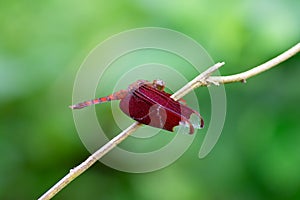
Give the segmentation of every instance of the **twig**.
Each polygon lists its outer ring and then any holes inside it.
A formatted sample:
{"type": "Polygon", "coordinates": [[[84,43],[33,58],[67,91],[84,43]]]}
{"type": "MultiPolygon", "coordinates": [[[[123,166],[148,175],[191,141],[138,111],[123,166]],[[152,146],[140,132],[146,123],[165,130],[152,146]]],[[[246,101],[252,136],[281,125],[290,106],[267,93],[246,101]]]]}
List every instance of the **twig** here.
{"type": "Polygon", "coordinates": [[[77,177],[80,175],[90,167],[98,160],[111,150],[118,144],[122,142],[125,139],[133,132],[138,129],[138,128],[141,124],[137,122],[135,122],[130,126],[103,146],[90,156],[86,160],[76,167],[70,170],[70,172],[58,182],[44,194],[38,199],[41,200],[47,200],[52,198],[53,197],[67,185],[77,177]]]}
{"type": "Polygon", "coordinates": [[[300,51],[300,43],[299,43],[294,46],[288,50],[276,57],[256,67],[244,72],[238,74],[226,76],[212,76],[207,79],[207,82],[211,82],[213,83],[215,82],[221,84],[236,82],[240,81],[245,82],[246,80],[247,79],[263,72],[281,63],[295,55],[300,51]]]}
{"type": "MultiPolygon", "coordinates": [[[[196,88],[200,86],[206,86],[212,83],[217,85],[220,84],[236,82],[240,81],[244,81],[249,78],[265,71],[277,65],[295,55],[300,51],[300,43],[296,44],[296,45],[280,55],[265,63],[249,70],[238,74],[227,76],[211,76],[212,73],[224,65],[224,62],[215,64],[215,65],[209,68],[191,81],[182,88],[176,92],[171,96],[174,100],[178,100],[191,91],[196,88]]],[[[124,140],[132,133],[139,128],[141,124],[136,122],[130,126],[99,149],[94,153],[87,159],[82,163],[76,167],[70,170],[70,172],[38,199],[41,200],[47,200],[53,197],[66,186],[77,177],[85,171],[90,167],[98,160],[111,150],[118,144],[124,140]]]]}
{"type": "Polygon", "coordinates": [[[294,46],[283,53],[272,59],[262,64],[247,71],[237,74],[226,76],[210,76],[212,73],[225,64],[224,62],[215,64],[215,65],[209,68],[205,71],[199,75],[171,96],[174,100],[178,100],[191,91],[201,86],[206,86],[212,84],[218,85],[221,84],[237,82],[244,82],[247,80],[246,79],[250,78],[267,70],[281,63],[295,55],[300,51],[300,43],[299,43],[294,46]]]}
{"type": "Polygon", "coordinates": [[[178,100],[196,88],[200,86],[202,85],[200,84],[207,85],[207,81],[206,81],[214,71],[218,70],[219,68],[225,64],[224,62],[221,62],[217,63],[203,72],[191,81],[189,82],[184,86],[172,95],[170,97],[177,101],[178,100]]]}

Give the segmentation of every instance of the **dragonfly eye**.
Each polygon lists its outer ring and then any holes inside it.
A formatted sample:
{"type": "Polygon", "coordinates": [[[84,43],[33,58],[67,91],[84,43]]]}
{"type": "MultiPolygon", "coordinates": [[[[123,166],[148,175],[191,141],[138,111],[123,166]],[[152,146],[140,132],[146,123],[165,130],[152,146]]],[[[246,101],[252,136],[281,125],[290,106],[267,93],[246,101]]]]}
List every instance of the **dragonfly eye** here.
{"type": "Polygon", "coordinates": [[[163,89],[164,91],[165,83],[163,80],[154,80],[153,82],[153,86],[157,89],[162,91],[163,89]]]}

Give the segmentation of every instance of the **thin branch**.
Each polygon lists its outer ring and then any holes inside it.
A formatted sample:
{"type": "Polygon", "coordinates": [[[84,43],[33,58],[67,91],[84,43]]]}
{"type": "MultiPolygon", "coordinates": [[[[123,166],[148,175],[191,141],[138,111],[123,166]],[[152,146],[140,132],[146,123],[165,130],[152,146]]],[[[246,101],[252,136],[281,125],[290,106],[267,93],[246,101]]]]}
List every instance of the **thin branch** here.
{"type": "MultiPolygon", "coordinates": [[[[240,81],[244,81],[249,78],[265,71],[277,65],[295,55],[300,51],[300,43],[299,43],[280,55],[269,61],[263,64],[244,72],[238,74],[227,76],[211,76],[212,73],[224,65],[224,62],[216,64],[203,72],[171,96],[174,100],[178,100],[191,91],[196,88],[200,86],[206,86],[212,83],[217,85],[220,84],[236,82],[240,81]]],[[[130,126],[99,149],[89,157],[82,163],[76,167],[70,170],[70,172],[38,199],[41,200],[47,200],[53,197],[66,186],[77,177],[85,171],[90,167],[98,160],[106,154],[141,126],[137,121],[130,126]]]]}
{"type": "Polygon", "coordinates": [[[206,79],[207,80],[213,72],[217,70],[226,63],[223,62],[218,62],[220,63],[217,63],[203,72],[191,81],[189,82],[184,86],[172,95],[170,96],[176,101],[178,100],[196,88],[200,86],[200,84],[206,85],[205,84],[207,83],[206,79]]]}
{"type": "Polygon", "coordinates": [[[130,126],[115,137],[103,146],[90,156],[86,160],[76,167],[70,170],[70,172],[58,182],[44,194],[38,199],[41,200],[47,200],[52,198],[53,197],[66,186],[72,181],[80,175],[89,168],[97,161],[111,150],[118,144],[120,143],[136,130],[138,129],[141,124],[137,122],[135,122],[130,126]]]}
{"type": "Polygon", "coordinates": [[[238,74],[226,76],[212,76],[207,79],[207,82],[217,83],[222,84],[236,82],[241,82],[239,81],[245,82],[246,80],[247,79],[263,72],[283,62],[300,52],[300,43],[299,43],[294,46],[288,50],[276,57],[256,67],[244,72],[238,74]]]}

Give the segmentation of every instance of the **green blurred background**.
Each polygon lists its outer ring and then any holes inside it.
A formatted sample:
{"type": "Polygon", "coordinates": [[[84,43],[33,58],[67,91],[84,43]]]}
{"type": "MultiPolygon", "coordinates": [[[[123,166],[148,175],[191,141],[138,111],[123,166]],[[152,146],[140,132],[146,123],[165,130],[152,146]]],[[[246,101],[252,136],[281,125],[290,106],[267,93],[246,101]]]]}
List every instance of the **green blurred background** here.
{"type": "MultiPolygon", "coordinates": [[[[71,102],[73,82],[80,65],[88,53],[100,42],[114,34],[137,27],[154,26],[168,28],[181,32],[193,38],[205,47],[215,61],[225,61],[226,65],[220,70],[223,75],[240,72],[259,64],[277,55],[298,42],[300,38],[300,1],[292,0],[240,1],[236,0],[224,1],[209,0],[165,1],[130,0],[120,1],[71,1],[65,0],[43,1],[12,1],[0,1],[0,199],[36,199],[71,169],[88,157],[89,153],[81,142],[75,128],[71,111],[67,107],[71,102]]],[[[144,174],[132,174],[116,171],[98,162],[61,192],[53,199],[206,199],[300,199],[300,111],[299,107],[300,97],[299,81],[300,69],[300,60],[298,55],[270,71],[248,80],[247,85],[238,83],[226,85],[227,99],[227,117],[221,138],[209,156],[202,160],[198,159],[199,144],[194,143],[182,157],[170,166],[155,172],[144,174]]],[[[204,108],[204,116],[209,115],[209,99],[204,99],[200,106],[204,108]]]]}

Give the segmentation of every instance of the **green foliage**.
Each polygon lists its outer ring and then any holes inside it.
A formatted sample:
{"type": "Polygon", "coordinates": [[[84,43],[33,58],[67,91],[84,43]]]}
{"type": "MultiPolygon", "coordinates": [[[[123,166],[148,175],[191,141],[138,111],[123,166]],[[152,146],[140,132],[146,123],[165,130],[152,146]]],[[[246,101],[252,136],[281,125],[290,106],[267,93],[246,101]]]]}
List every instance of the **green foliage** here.
{"type": "MultiPolygon", "coordinates": [[[[136,27],[154,26],[174,29],[192,37],[206,48],[214,60],[227,62],[221,70],[223,75],[241,72],[265,61],[284,51],[299,41],[300,30],[299,21],[300,17],[298,0],[276,1],[238,1],[194,0],[182,1],[148,1],[144,0],[108,1],[89,0],[84,2],[65,0],[57,1],[4,1],[0,3],[0,148],[1,155],[0,168],[0,199],[30,199],[37,198],[72,168],[81,162],[89,155],[76,133],[71,112],[67,106],[71,104],[72,88],[76,73],[82,61],[93,47],[111,35],[136,27]]],[[[226,84],[228,110],[224,129],[219,141],[211,154],[203,160],[198,160],[197,153],[202,136],[197,137],[198,144],[193,143],[192,147],[174,164],[157,172],[145,174],[129,174],[116,171],[99,163],[80,177],[59,194],[56,199],[225,199],[300,199],[300,136],[299,113],[300,92],[299,87],[300,62],[299,55],[273,69],[249,80],[247,84],[226,84]]],[[[209,100],[204,96],[202,108],[204,117],[209,114],[209,100]]],[[[205,89],[198,89],[197,94],[206,93],[205,89]]],[[[191,78],[197,74],[188,74],[191,78]]]]}

